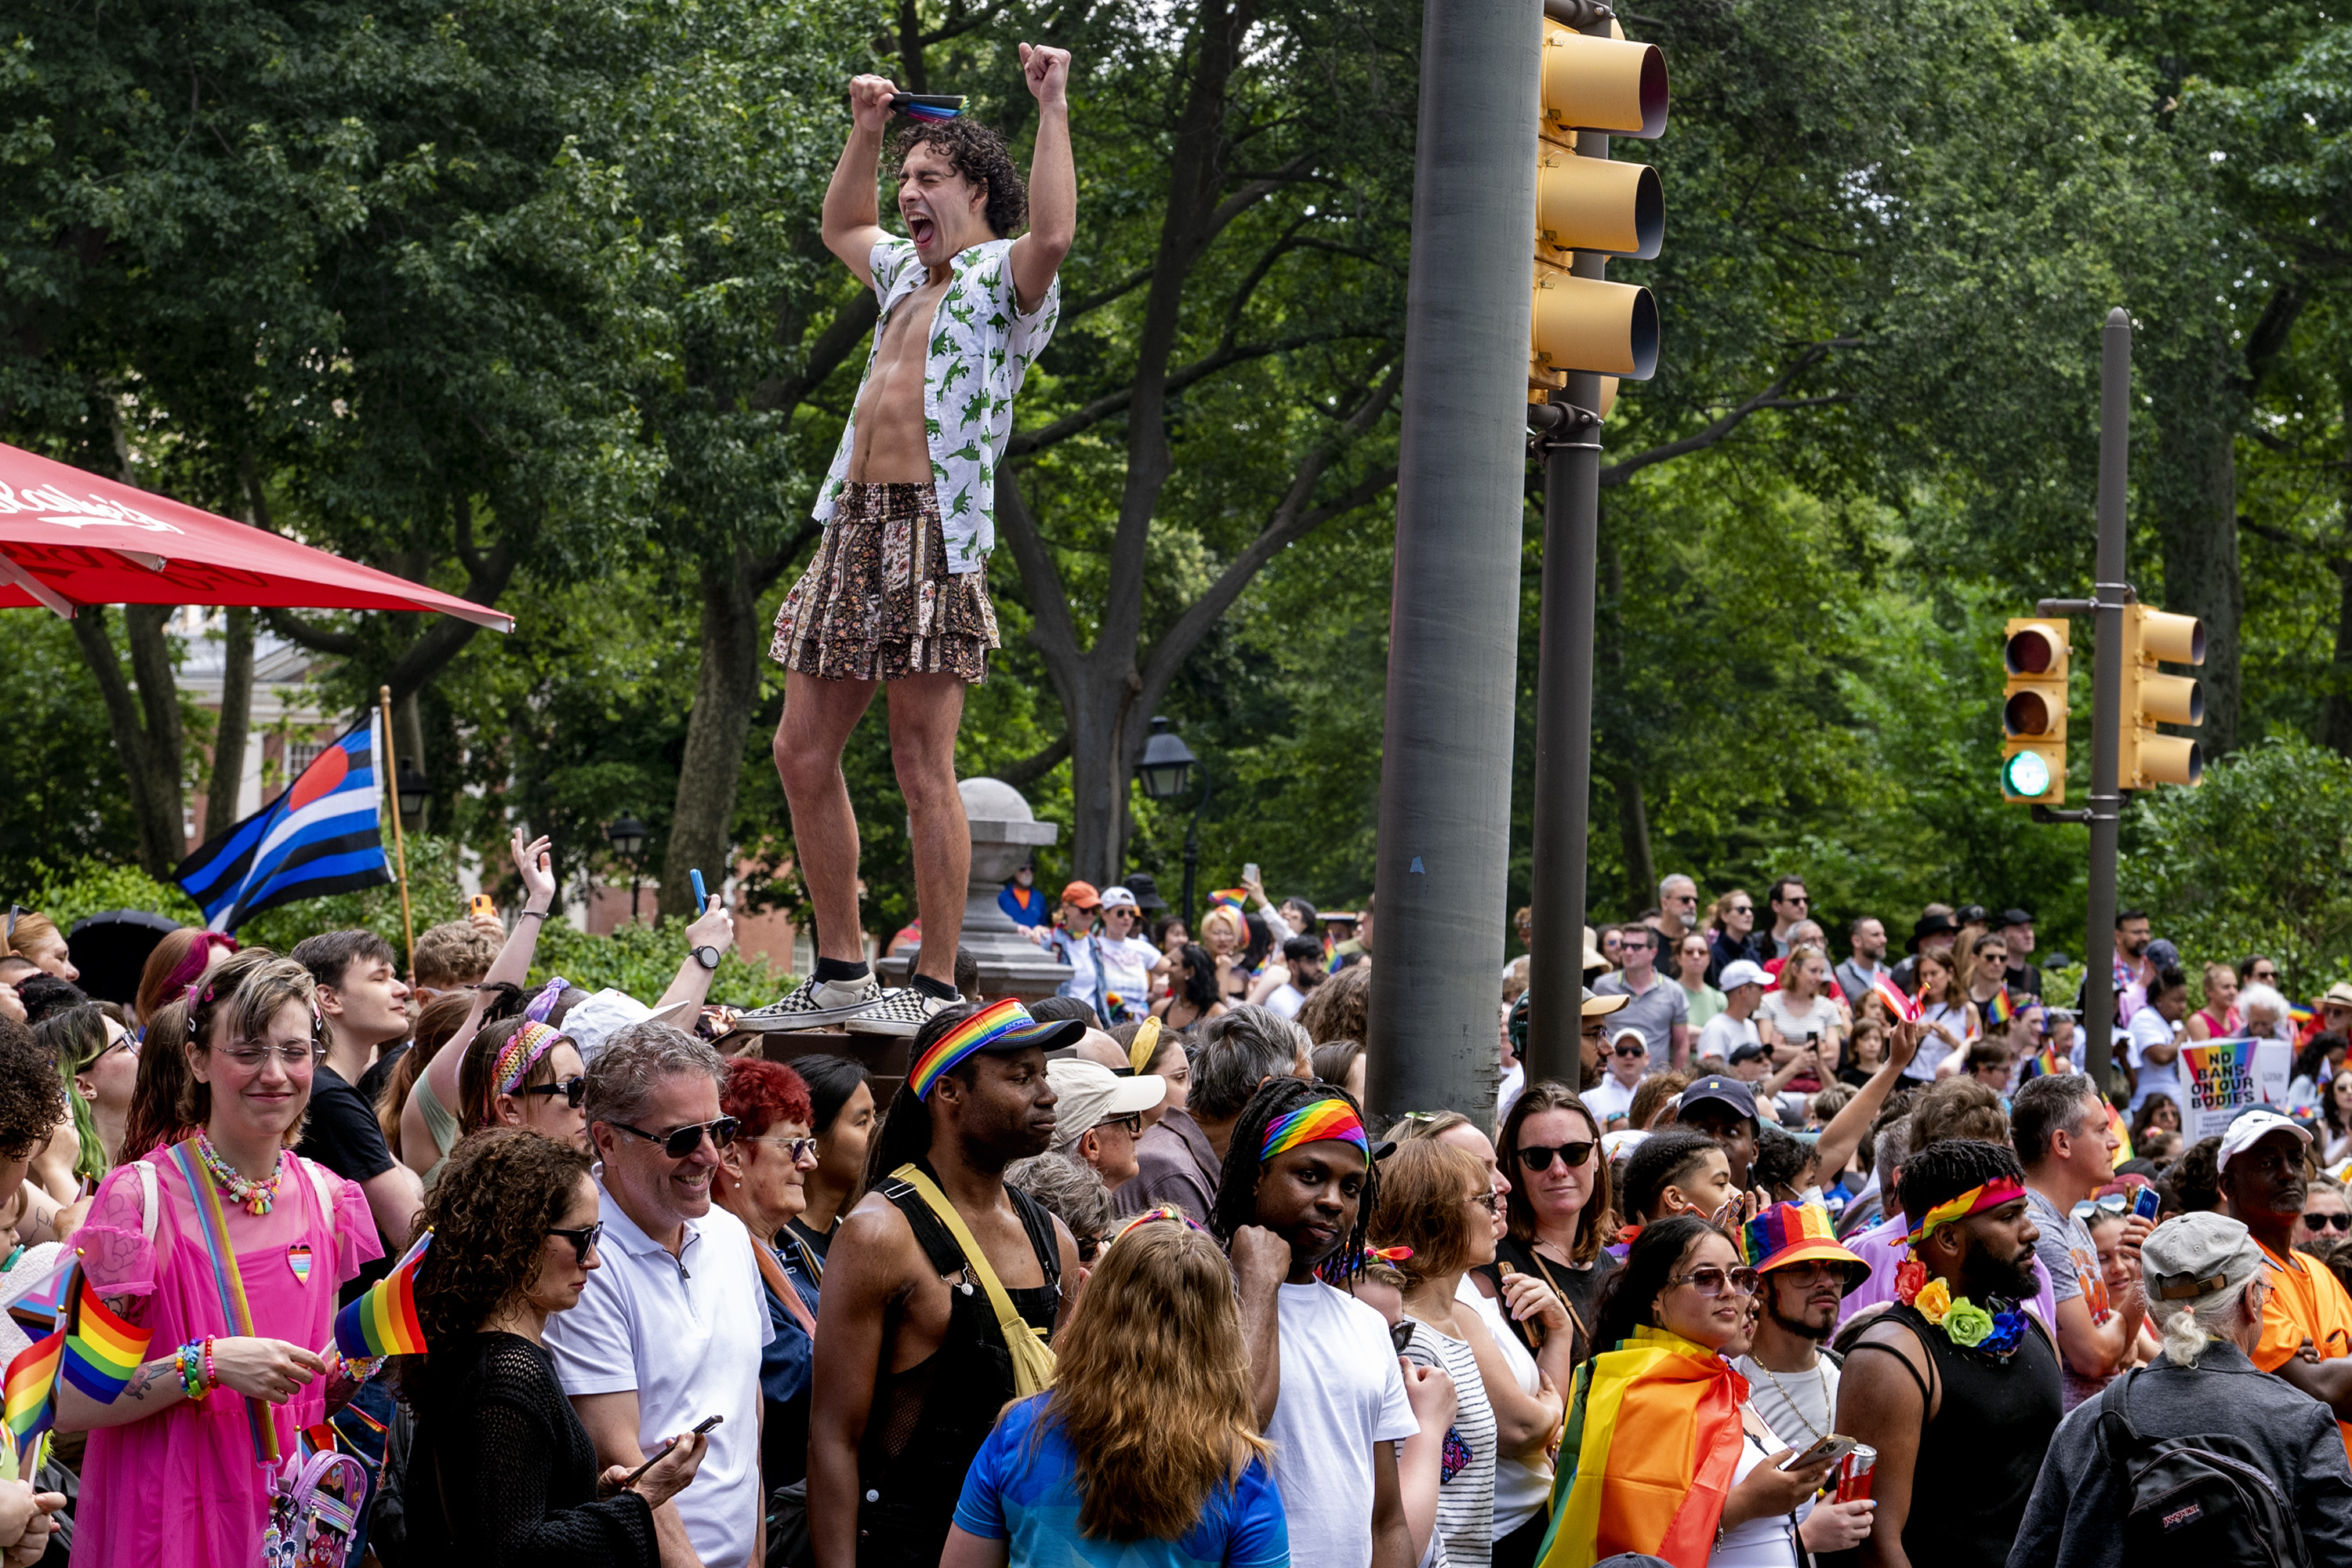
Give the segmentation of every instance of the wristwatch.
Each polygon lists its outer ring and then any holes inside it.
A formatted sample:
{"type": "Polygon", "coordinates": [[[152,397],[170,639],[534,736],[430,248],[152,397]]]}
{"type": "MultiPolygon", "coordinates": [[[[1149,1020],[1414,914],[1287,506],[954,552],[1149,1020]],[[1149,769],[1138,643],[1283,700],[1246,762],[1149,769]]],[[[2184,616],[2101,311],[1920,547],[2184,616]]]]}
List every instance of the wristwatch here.
{"type": "Polygon", "coordinates": [[[708,970],[715,971],[719,966],[720,960],[720,951],[714,946],[705,944],[691,949],[693,957],[708,970]]]}

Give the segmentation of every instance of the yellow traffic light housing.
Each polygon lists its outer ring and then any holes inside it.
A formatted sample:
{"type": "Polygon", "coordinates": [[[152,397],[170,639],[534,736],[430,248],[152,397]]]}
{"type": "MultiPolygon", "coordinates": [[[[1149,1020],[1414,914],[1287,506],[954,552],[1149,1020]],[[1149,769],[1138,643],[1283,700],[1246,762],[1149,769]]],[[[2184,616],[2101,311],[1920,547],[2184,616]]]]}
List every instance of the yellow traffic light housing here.
{"type": "Polygon", "coordinates": [[[2063,801],[2070,638],[2069,623],[2060,618],[2022,617],[2008,620],[2004,646],[2003,748],[2000,780],[2005,801],[2049,805],[2063,801]]]}
{"type": "Polygon", "coordinates": [[[2158,732],[2159,722],[2190,728],[2201,724],[2205,706],[2200,683],[2193,678],[2164,674],[2158,668],[2159,661],[2201,666],[2205,651],[2203,628],[2198,619],[2135,603],[2125,606],[2117,781],[2120,789],[2147,789],[2159,784],[2196,784],[2201,781],[2202,753],[2195,740],[2158,732]]]}
{"type": "Polygon", "coordinates": [[[1664,204],[1657,174],[1649,166],[1582,156],[1576,152],[1580,132],[1652,140],[1665,131],[1669,94],[1664,61],[1655,46],[1625,41],[1614,21],[1608,37],[1590,36],[1547,16],[1543,27],[1534,247],[1536,264],[1530,339],[1529,387],[1555,388],[1570,370],[1642,381],[1654,374],[1658,353],[1658,312],[1647,289],[1572,273],[1576,254],[1654,258],[1663,244],[1664,204]]]}

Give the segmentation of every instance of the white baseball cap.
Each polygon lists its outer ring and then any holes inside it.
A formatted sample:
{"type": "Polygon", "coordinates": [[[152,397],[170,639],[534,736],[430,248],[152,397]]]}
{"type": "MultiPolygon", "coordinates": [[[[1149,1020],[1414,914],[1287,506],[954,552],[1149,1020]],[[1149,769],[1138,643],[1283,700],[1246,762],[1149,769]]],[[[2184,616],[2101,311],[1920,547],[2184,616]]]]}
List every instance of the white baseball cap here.
{"type": "Polygon", "coordinates": [[[1720,989],[1727,994],[1741,985],[1753,984],[1760,986],[1770,986],[1773,978],[1759,965],[1748,960],[1736,960],[1722,968],[1717,983],[1720,989]]]}
{"type": "Polygon", "coordinates": [[[1107,910],[1123,908],[1132,910],[1139,910],[1139,902],[1131,890],[1122,886],[1114,885],[1102,889],[1099,894],[1100,909],[1107,910]]]}
{"type": "Polygon", "coordinates": [[[2282,1131],[2292,1134],[2307,1147],[2314,1141],[2311,1132],[2285,1116],[2267,1110],[2252,1110],[2242,1115],[2230,1124],[2223,1136],[2217,1158],[2217,1169],[2225,1169],[2234,1154],[2245,1151],[2264,1137],[2282,1131]]]}
{"type": "Polygon", "coordinates": [[[1076,1058],[1050,1059],[1046,1065],[1048,1082],[1057,1099],[1054,1145],[1066,1148],[1088,1131],[1109,1120],[1154,1109],[1164,1101],[1169,1080],[1156,1074],[1120,1077],[1098,1062],[1076,1058]]]}

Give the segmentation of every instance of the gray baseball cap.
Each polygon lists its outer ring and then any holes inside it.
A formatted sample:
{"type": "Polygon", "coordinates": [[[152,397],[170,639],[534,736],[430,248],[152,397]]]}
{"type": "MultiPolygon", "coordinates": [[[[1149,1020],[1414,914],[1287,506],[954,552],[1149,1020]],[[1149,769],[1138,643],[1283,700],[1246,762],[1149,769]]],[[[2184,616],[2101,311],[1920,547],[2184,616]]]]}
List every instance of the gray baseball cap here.
{"type": "Polygon", "coordinates": [[[2197,1212],[2178,1215],[2157,1227],[2140,1249],[2148,1296],[2161,1302],[2192,1300],[2240,1287],[2264,1268],[2263,1251],[2242,1221],[2213,1213],[2197,1212]]]}

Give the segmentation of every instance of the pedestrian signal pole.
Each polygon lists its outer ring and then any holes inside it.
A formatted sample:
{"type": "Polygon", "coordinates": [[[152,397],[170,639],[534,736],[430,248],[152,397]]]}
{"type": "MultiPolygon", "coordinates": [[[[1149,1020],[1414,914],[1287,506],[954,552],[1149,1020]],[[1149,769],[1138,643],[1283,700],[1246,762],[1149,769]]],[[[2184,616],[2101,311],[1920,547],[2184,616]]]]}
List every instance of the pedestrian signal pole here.
{"type": "Polygon", "coordinates": [[[1648,379],[1657,364],[1659,330],[1656,305],[1648,289],[1604,280],[1608,257],[1655,258],[1664,239],[1660,181],[1648,165],[1611,162],[1611,135],[1654,139],[1664,132],[1669,97],[1664,60],[1655,46],[1628,42],[1610,8],[1597,0],[1546,0],[1537,155],[1535,268],[1528,368],[1530,446],[1543,458],[1545,504],[1533,814],[1531,997],[1526,1076],[1580,1085],[1582,934],[1586,921],[1598,501],[1601,430],[1622,378],[1648,379]]]}
{"type": "Polygon", "coordinates": [[[2063,622],[2011,621],[2006,660],[2011,681],[2004,707],[2003,796],[2031,802],[2034,821],[2085,823],[2090,838],[2082,1068],[2105,1092],[2109,1083],[2116,1008],[2113,965],[2120,816],[2130,791],[2165,784],[2194,785],[2201,780],[2202,756],[2194,740],[2158,733],[2158,724],[2201,724],[2204,701],[2197,680],[2158,671],[2158,660],[2201,665],[2205,640],[2198,620],[2140,605],[2126,578],[2126,543],[2131,328],[2128,311],[2117,307],[2108,314],[2103,331],[2101,418],[2094,597],[2090,600],[2043,599],[2037,606],[2041,617],[2089,614],[2095,617],[2092,763],[2089,799],[2081,810],[2054,810],[2045,802],[2063,798],[2066,639],[2063,622]],[[2053,652],[2060,676],[2053,697],[2034,661],[2053,652]]]}

